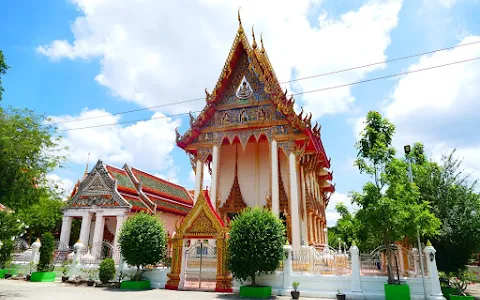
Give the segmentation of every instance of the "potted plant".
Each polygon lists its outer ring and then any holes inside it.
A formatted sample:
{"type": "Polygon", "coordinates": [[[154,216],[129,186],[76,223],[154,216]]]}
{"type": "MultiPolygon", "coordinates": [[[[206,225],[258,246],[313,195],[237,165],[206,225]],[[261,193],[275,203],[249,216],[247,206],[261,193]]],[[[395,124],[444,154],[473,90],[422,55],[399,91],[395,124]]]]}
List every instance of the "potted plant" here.
{"type": "Polygon", "coordinates": [[[9,261],[6,265],[4,276],[4,279],[7,279],[12,277],[13,271],[11,267],[11,263],[9,261]]]}
{"type": "Polygon", "coordinates": [[[69,270],[70,270],[71,266],[70,260],[66,259],[62,262],[62,264],[60,268],[63,275],[62,278],[62,282],[67,282],[69,278],[67,275],[69,270]]]}
{"type": "Polygon", "coordinates": [[[443,296],[448,300],[450,299],[450,295],[456,293],[457,289],[450,284],[450,278],[455,276],[453,275],[455,274],[451,273],[439,272],[439,279],[443,296]]]}
{"type": "Polygon", "coordinates": [[[115,264],[113,259],[111,258],[105,258],[101,263],[99,267],[99,278],[103,285],[109,283],[109,281],[113,279],[115,275],[115,264]]]}
{"type": "Polygon", "coordinates": [[[298,281],[294,281],[292,284],[292,286],[294,289],[294,291],[291,291],[292,300],[293,299],[299,299],[300,293],[297,289],[298,289],[299,283],[298,281]]]}
{"type": "Polygon", "coordinates": [[[337,290],[337,292],[336,296],[337,300],[346,300],[346,296],[345,294],[340,292],[340,290],[337,290]]]}
{"type": "Polygon", "coordinates": [[[36,267],[36,263],[34,261],[30,261],[28,267],[28,274],[26,274],[25,280],[28,281],[30,281],[31,275],[33,271],[34,271],[36,267]]]}
{"type": "Polygon", "coordinates": [[[449,281],[450,281],[450,285],[455,288],[456,288],[456,294],[450,294],[449,300],[450,299],[451,300],[455,299],[468,300],[475,300],[474,296],[470,296],[466,294],[466,290],[469,284],[475,281],[476,277],[475,274],[466,270],[462,270],[458,272],[458,276],[451,277],[449,281]]]}
{"type": "Polygon", "coordinates": [[[259,286],[256,281],[257,275],[273,273],[279,267],[281,262],[285,257],[285,252],[283,247],[285,243],[285,229],[281,220],[270,211],[263,208],[256,207],[244,209],[239,216],[238,214],[230,224],[228,250],[229,255],[228,264],[234,278],[242,283],[250,279],[252,285],[245,285],[240,287],[240,296],[251,298],[268,298],[272,295],[271,286],[259,286]],[[252,234],[252,232],[268,232],[268,234],[252,234]]]}
{"type": "Polygon", "coordinates": [[[15,242],[10,239],[5,239],[0,241],[1,242],[0,253],[0,278],[5,278],[6,273],[11,275],[12,270],[9,269],[10,265],[10,263],[12,260],[12,255],[14,247],[14,243],[15,242]]]}
{"type": "Polygon", "coordinates": [[[125,222],[120,232],[119,239],[121,254],[127,263],[137,267],[137,271],[132,280],[122,281],[120,287],[122,289],[126,289],[141,290],[150,289],[150,280],[142,280],[140,266],[153,265],[165,258],[166,252],[167,236],[163,224],[154,216],[143,213],[137,213],[125,222]]]}
{"type": "Polygon", "coordinates": [[[98,271],[99,270],[95,269],[91,268],[92,269],[82,269],[82,272],[87,274],[87,286],[93,286],[95,282],[95,280],[94,279],[98,271]]]}
{"type": "Polygon", "coordinates": [[[39,262],[37,267],[38,271],[31,274],[30,281],[35,282],[54,282],[56,277],[56,273],[54,271],[53,261],[54,243],[54,239],[53,235],[49,232],[42,234],[42,244],[40,248],[40,255],[39,262]]]}

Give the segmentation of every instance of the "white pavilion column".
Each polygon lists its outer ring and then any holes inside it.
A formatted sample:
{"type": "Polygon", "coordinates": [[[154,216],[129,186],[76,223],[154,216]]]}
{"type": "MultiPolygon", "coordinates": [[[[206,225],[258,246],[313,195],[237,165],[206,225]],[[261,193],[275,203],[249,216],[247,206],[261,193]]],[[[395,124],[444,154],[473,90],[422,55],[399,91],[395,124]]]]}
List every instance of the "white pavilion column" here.
{"type": "Polygon", "coordinates": [[[434,300],[439,300],[443,297],[440,284],[438,270],[436,264],[436,249],[432,246],[430,242],[428,241],[426,246],[423,250],[426,257],[426,262],[428,273],[428,277],[430,280],[430,287],[426,289],[430,291],[430,293],[427,297],[431,300],[436,299],[434,300]]]}
{"type": "Polygon", "coordinates": [[[105,221],[103,214],[99,212],[97,212],[95,218],[96,218],[95,223],[95,227],[92,246],[93,244],[92,255],[97,258],[99,258],[100,257],[103,239],[103,237],[105,221]]]}
{"type": "Polygon", "coordinates": [[[114,248],[117,248],[118,246],[118,240],[121,229],[126,218],[126,216],[124,215],[118,215],[120,216],[116,216],[116,227],[114,241],[114,248]]]}
{"type": "Polygon", "coordinates": [[[86,246],[84,247],[88,247],[88,243],[89,239],[90,229],[92,219],[92,215],[91,213],[87,213],[82,216],[81,230],[80,234],[80,238],[79,238],[82,244],[86,246]]]}
{"type": "Polygon", "coordinates": [[[211,193],[211,200],[214,208],[215,206],[216,208],[215,202],[216,204],[217,198],[218,177],[219,152],[219,147],[216,145],[213,146],[212,157],[212,172],[211,193]]]}
{"type": "Polygon", "coordinates": [[[291,217],[291,225],[292,247],[293,251],[300,251],[300,224],[299,201],[298,197],[299,193],[299,190],[297,178],[297,173],[296,155],[292,150],[289,155],[290,187],[290,194],[291,203],[290,207],[291,211],[290,213],[291,217]]]}
{"type": "Polygon", "coordinates": [[[271,159],[272,181],[272,213],[273,211],[276,216],[279,216],[279,176],[278,151],[277,142],[276,140],[272,140],[271,145],[271,159]]]}
{"type": "Polygon", "coordinates": [[[59,245],[61,249],[66,249],[69,245],[71,229],[72,221],[72,217],[70,216],[63,216],[60,237],[60,245],[59,245]]]}
{"type": "MultiPolygon", "coordinates": [[[[203,183],[202,184],[203,178],[203,161],[199,159],[196,162],[196,179],[195,184],[194,203],[195,203],[202,189],[203,183]]],[[[211,201],[216,201],[214,200],[213,200],[211,201]]]]}

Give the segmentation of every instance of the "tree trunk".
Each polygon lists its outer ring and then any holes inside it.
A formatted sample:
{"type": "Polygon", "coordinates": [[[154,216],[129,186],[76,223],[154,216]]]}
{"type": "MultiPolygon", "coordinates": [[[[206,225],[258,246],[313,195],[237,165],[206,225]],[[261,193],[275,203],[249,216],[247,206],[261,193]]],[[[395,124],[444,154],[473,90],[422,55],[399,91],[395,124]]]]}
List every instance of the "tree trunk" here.
{"type": "Polygon", "coordinates": [[[141,266],[137,265],[137,270],[135,276],[135,281],[139,281],[140,279],[140,267],[141,266]]]}
{"type": "Polygon", "coordinates": [[[254,274],[250,277],[252,277],[252,286],[256,286],[255,278],[255,274],[254,274]]]}

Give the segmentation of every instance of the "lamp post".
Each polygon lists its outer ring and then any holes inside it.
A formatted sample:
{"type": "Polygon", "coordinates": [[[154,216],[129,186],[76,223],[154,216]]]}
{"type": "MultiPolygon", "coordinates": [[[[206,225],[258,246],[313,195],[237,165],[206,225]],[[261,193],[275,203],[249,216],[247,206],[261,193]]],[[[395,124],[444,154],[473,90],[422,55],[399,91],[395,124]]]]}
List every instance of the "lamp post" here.
{"type": "MultiPolygon", "coordinates": [[[[420,263],[421,269],[421,273],[423,285],[425,299],[427,299],[426,290],[426,285],[424,273],[424,267],[423,256],[420,237],[420,232],[418,228],[417,231],[417,238],[419,253],[420,263]]],[[[411,160],[410,155],[411,149],[410,145],[406,145],[405,144],[404,149],[406,155],[406,159],[408,163],[408,175],[410,183],[413,183],[413,175],[411,165],[411,160]]]]}

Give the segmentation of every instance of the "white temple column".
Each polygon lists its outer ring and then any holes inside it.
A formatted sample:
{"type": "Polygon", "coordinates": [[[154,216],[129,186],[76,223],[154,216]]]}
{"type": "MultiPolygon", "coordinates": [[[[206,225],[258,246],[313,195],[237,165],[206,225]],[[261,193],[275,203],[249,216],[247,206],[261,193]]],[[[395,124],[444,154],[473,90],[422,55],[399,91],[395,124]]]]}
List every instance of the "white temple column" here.
{"type": "Polygon", "coordinates": [[[291,227],[292,243],[292,247],[293,251],[300,251],[300,224],[299,201],[298,197],[299,193],[299,189],[297,179],[297,169],[296,158],[295,153],[291,152],[289,155],[290,187],[290,193],[291,203],[290,207],[291,211],[290,213],[291,217],[291,227]]]}
{"type": "Polygon", "coordinates": [[[59,248],[63,250],[66,249],[69,245],[71,229],[72,221],[72,217],[70,216],[63,216],[60,237],[60,243],[59,248]]]}
{"type": "Polygon", "coordinates": [[[274,140],[272,140],[271,145],[271,159],[272,181],[272,212],[277,216],[279,216],[279,176],[278,151],[277,142],[274,140]]]}
{"type": "Polygon", "coordinates": [[[118,241],[119,235],[123,225],[125,219],[125,215],[119,215],[121,216],[116,216],[116,227],[114,241],[114,248],[117,248],[118,246],[118,241]]]}
{"type": "Polygon", "coordinates": [[[95,218],[95,227],[92,246],[93,244],[92,255],[97,258],[99,258],[100,257],[103,239],[103,237],[105,221],[104,217],[102,213],[97,212],[95,218]]]}
{"type": "Polygon", "coordinates": [[[217,195],[218,179],[218,174],[219,154],[219,147],[216,145],[213,146],[212,157],[212,171],[211,192],[211,199],[213,207],[216,208],[217,195]]]}
{"type": "Polygon", "coordinates": [[[308,246],[308,222],[307,218],[306,197],[306,191],[307,193],[306,186],[306,182],[305,173],[303,167],[300,167],[300,174],[301,190],[303,213],[302,220],[303,218],[302,229],[302,234],[304,238],[304,244],[308,246]]]}
{"type": "Polygon", "coordinates": [[[88,247],[89,236],[90,234],[90,229],[92,218],[92,214],[90,213],[86,213],[86,214],[82,216],[81,230],[80,234],[80,238],[79,238],[82,244],[86,246],[84,247],[88,247]]]}
{"type": "MultiPolygon", "coordinates": [[[[196,179],[195,184],[194,203],[197,201],[198,196],[199,196],[202,189],[203,183],[202,184],[203,174],[203,163],[199,158],[196,162],[196,179]]],[[[211,200],[214,201],[216,200],[211,200]]]]}

